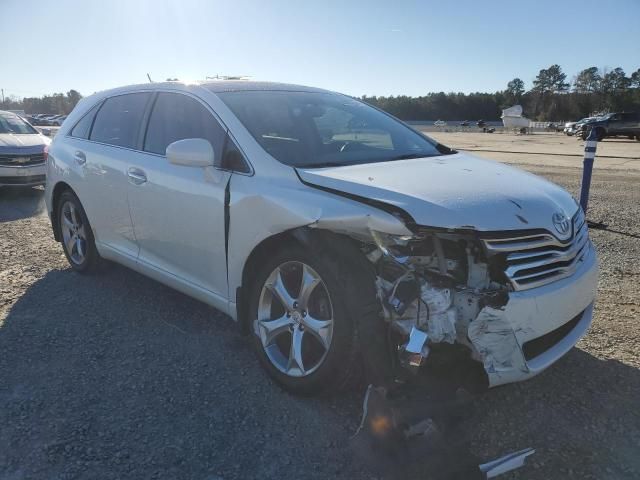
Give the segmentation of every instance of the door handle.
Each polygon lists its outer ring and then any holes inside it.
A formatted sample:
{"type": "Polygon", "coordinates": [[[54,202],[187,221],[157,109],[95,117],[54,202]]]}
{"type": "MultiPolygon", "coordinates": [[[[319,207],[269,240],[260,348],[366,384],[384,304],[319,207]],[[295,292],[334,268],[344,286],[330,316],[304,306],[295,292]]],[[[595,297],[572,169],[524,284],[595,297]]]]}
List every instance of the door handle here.
{"type": "Polygon", "coordinates": [[[86,163],[86,158],[85,154],[81,151],[76,151],[73,156],[74,159],[77,164],[82,165],[86,163]]]}
{"type": "Polygon", "coordinates": [[[137,168],[132,167],[128,169],[128,175],[130,182],[136,185],[140,185],[148,181],[145,172],[137,168]]]}

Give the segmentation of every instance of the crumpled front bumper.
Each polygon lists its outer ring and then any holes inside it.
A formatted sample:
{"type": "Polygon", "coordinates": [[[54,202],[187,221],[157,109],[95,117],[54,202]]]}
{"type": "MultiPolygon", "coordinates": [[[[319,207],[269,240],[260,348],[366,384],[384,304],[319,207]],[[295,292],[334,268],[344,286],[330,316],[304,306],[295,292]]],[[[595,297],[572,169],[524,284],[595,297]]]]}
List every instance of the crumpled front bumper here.
{"type": "Polygon", "coordinates": [[[540,373],[567,353],[587,331],[592,321],[594,302],[598,279],[598,263],[594,248],[589,240],[589,248],[579,267],[573,275],[541,287],[523,291],[511,292],[507,304],[501,308],[484,307],[476,318],[469,326],[468,335],[482,361],[491,386],[526,380],[540,373]]]}

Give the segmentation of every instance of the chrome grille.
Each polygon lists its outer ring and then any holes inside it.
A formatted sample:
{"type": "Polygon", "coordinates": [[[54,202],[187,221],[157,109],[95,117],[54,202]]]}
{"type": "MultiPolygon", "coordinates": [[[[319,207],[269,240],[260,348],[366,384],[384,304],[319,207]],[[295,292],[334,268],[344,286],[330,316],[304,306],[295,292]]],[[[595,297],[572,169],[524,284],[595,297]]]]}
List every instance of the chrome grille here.
{"type": "Polygon", "coordinates": [[[0,166],[18,167],[40,165],[45,163],[44,154],[40,153],[40,154],[11,155],[0,155],[0,166]]]}
{"type": "Polygon", "coordinates": [[[572,275],[578,267],[589,248],[588,230],[584,214],[580,208],[572,221],[573,228],[571,237],[564,242],[559,240],[554,236],[548,233],[533,234],[504,238],[484,239],[484,243],[490,254],[505,254],[505,273],[515,290],[524,290],[541,286],[572,275]]]}

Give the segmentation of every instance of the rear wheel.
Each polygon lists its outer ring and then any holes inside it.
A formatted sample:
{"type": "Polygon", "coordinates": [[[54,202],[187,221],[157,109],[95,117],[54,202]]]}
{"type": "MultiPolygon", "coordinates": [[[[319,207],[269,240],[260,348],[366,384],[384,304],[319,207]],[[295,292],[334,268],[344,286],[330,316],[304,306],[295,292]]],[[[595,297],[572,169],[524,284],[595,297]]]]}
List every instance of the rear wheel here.
{"type": "Polygon", "coordinates": [[[88,272],[96,269],[99,263],[100,258],[95,246],[93,234],[85,212],[78,198],[71,191],[66,191],[61,194],[58,202],[57,219],[59,223],[59,230],[61,234],[64,253],[73,269],[79,272],[88,272]]]}

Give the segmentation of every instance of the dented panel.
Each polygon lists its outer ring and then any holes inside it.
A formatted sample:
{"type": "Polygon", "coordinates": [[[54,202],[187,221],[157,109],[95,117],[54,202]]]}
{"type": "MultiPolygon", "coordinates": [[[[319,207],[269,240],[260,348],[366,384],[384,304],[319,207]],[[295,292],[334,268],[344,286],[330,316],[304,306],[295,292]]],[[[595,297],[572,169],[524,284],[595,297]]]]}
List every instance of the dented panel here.
{"type": "Polygon", "coordinates": [[[302,185],[293,170],[289,168],[289,175],[281,176],[277,181],[278,187],[274,189],[274,183],[256,183],[253,177],[238,175],[231,176],[230,213],[228,261],[230,306],[229,313],[233,318],[237,318],[234,293],[242,284],[242,273],[246,260],[254,249],[264,240],[275,235],[300,227],[309,227],[330,230],[336,233],[342,233],[371,241],[371,230],[378,230],[397,235],[407,235],[411,233],[401,220],[388,213],[376,208],[302,185]]]}

